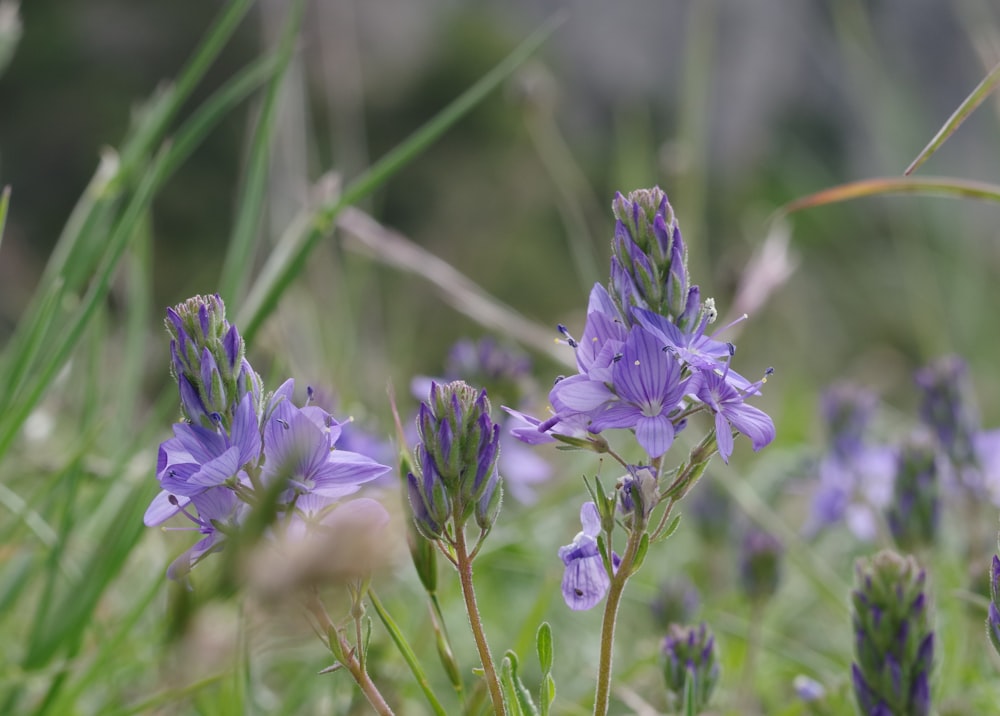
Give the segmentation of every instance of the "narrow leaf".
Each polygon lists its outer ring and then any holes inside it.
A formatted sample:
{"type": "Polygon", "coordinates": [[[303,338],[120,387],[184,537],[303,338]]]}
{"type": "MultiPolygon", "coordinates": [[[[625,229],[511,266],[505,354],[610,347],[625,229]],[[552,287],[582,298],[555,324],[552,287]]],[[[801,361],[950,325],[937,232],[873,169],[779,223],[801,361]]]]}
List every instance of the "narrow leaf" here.
{"type": "Polygon", "coordinates": [[[778,209],[777,214],[783,215],[802,210],[854,199],[889,194],[911,194],[966,198],[1000,203],[1000,185],[971,180],[941,177],[933,177],[917,179],[910,177],[881,177],[843,184],[811,194],[788,203],[778,209]]]}
{"type": "Polygon", "coordinates": [[[940,147],[958,128],[972,112],[982,104],[985,100],[1000,84],[1000,64],[997,64],[987,75],[966,99],[959,106],[937,133],[905,170],[904,175],[910,175],[937,151],[940,147]]]}
{"type": "Polygon", "coordinates": [[[369,589],[368,594],[369,600],[403,658],[406,662],[430,706],[437,716],[447,716],[446,712],[434,693],[417,657],[403,635],[400,629],[373,590],[369,589]]]}
{"type": "Polygon", "coordinates": [[[551,672],[554,656],[552,630],[549,622],[543,622],[537,631],[536,642],[537,651],[541,668],[543,675],[551,672]]]}

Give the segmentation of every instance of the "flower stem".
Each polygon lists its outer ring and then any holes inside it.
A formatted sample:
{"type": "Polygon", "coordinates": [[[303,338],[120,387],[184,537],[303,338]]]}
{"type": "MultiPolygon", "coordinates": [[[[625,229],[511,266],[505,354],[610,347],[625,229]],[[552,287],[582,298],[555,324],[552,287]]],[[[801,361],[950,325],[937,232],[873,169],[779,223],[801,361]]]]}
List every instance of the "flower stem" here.
{"type": "MultiPolygon", "coordinates": [[[[322,633],[326,635],[329,640],[328,646],[338,660],[352,676],[365,695],[373,709],[382,716],[394,716],[394,713],[368,674],[355,654],[355,650],[330,618],[317,594],[314,590],[307,601],[307,607],[312,615],[316,618],[322,633]]],[[[359,653],[363,646],[359,643],[356,648],[359,653]]]]}
{"type": "Polygon", "coordinates": [[[468,554],[464,529],[460,526],[456,531],[454,543],[456,555],[456,560],[470,624],[482,664],[494,711],[497,716],[506,716],[506,708],[496,670],[484,632],[476,600],[472,579],[472,562],[468,554]]]}
{"type": "Polygon", "coordinates": [[[618,611],[625,586],[633,570],[634,561],[643,535],[647,527],[645,519],[640,518],[630,533],[626,549],[617,571],[612,577],[606,601],[602,625],[600,657],[594,709],[594,716],[606,716],[609,705],[612,668],[614,636],[618,611]]]}

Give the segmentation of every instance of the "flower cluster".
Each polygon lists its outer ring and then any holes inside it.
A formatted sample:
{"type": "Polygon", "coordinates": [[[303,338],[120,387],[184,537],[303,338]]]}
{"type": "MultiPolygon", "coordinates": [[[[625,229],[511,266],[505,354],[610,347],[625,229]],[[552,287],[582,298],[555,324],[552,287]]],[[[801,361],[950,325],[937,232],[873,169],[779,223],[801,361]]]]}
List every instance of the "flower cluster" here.
{"type": "Polygon", "coordinates": [[[930,673],[933,665],[934,635],[930,625],[929,606],[924,587],[926,575],[912,557],[903,557],[886,549],[868,561],[859,560],[856,567],[856,587],[851,597],[855,640],[855,662],[852,666],[852,677],[855,697],[862,714],[869,716],[892,714],[923,716],[930,713],[930,673]]]}
{"type": "MultiPolygon", "coordinates": [[[[468,339],[459,340],[451,347],[445,362],[443,379],[434,379],[424,376],[417,377],[411,383],[411,392],[421,402],[428,398],[432,384],[459,381],[483,387],[493,400],[506,405],[521,405],[529,394],[535,394],[534,383],[530,376],[531,362],[526,354],[501,344],[488,337],[475,341],[468,339]]],[[[543,457],[515,437],[516,427],[510,428],[520,418],[501,412],[497,417],[501,427],[499,469],[504,478],[504,490],[521,504],[532,504],[537,498],[535,488],[549,479],[553,468],[543,457]]]]}
{"type": "Polygon", "coordinates": [[[824,395],[821,406],[830,437],[830,448],[818,464],[819,481],[806,531],[815,534],[821,527],[843,520],[859,538],[874,540],[882,514],[899,546],[930,542],[936,531],[940,487],[975,500],[986,498],[1000,506],[1000,431],[981,428],[964,360],[948,355],[915,372],[915,380],[922,396],[918,422],[903,438],[892,443],[879,443],[870,437],[878,400],[871,391],[845,383],[833,386],[824,395]]]}
{"type": "MultiPolygon", "coordinates": [[[[686,250],[677,221],[665,194],[658,188],[617,195],[612,205],[616,219],[609,286],[596,284],[590,292],[585,325],[579,340],[564,326],[558,326],[567,344],[575,350],[577,374],[559,378],[548,395],[552,413],[545,421],[509,410],[524,425],[511,432],[525,443],[559,442],[597,452],[611,451],[603,432],[615,429],[629,430],[648,457],[646,466],[621,464],[630,471],[616,487],[627,531],[643,534],[652,512],[668,495],[672,501],[684,496],[716,450],[727,464],[733,452],[735,432],[747,435],[755,451],[771,442],[776,432],[771,418],[745,401],[758,394],[767,377],[753,383],[731,369],[735,347],[708,330],[718,315],[712,298],[702,300],[699,287],[691,283],[686,264],[686,250]],[[662,487],[663,458],[692,415],[705,411],[714,417],[714,428],[689,458],[690,470],[668,487],[662,487]]],[[[596,523],[584,516],[582,533],[559,553],[567,567],[562,590],[571,609],[590,608],[603,598],[615,564],[607,549],[604,556],[597,554],[596,523]]],[[[615,503],[595,494],[595,501],[583,513],[599,512],[610,537],[615,503]]]]}
{"type": "Polygon", "coordinates": [[[848,382],[832,385],[821,398],[821,410],[829,436],[830,448],[818,465],[819,485],[814,495],[811,514],[806,529],[807,533],[814,534],[823,527],[844,520],[852,531],[863,539],[873,540],[877,534],[878,514],[890,502],[896,460],[894,450],[869,439],[871,422],[878,406],[878,397],[872,392],[848,382]]]}
{"type": "Polygon", "coordinates": [[[718,451],[727,463],[733,450],[733,430],[747,435],[756,451],[774,438],[774,424],[765,413],[745,403],[747,397],[758,394],[762,381],[752,383],[729,368],[734,346],[707,332],[717,315],[713,299],[701,300],[699,286],[690,285],[686,264],[686,250],[676,221],[665,194],[657,188],[616,197],[613,207],[617,220],[614,238],[610,290],[597,283],[591,291],[584,330],[579,341],[560,325],[566,342],[575,349],[578,374],[558,380],[548,396],[554,414],[536,427],[538,431],[574,444],[610,429],[632,430],[639,444],[652,459],[662,457],[694,411],[706,410],[714,414],[718,451]]]}
{"type": "Polygon", "coordinates": [[[415,452],[415,468],[407,477],[409,499],[417,528],[429,540],[455,539],[473,515],[483,533],[490,529],[499,512],[502,492],[497,464],[499,453],[499,426],[492,421],[490,403],[484,390],[478,391],[460,380],[443,385],[432,384],[428,401],[421,404],[417,419],[419,439],[415,452]]]}
{"type": "Polygon", "coordinates": [[[700,713],[706,706],[718,681],[719,671],[714,645],[714,637],[703,622],[697,627],[683,626],[676,624],[670,625],[661,649],[663,673],[667,688],[672,696],[679,712],[684,705],[684,713],[700,713]]]}
{"type": "Polygon", "coordinates": [[[167,575],[178,578],[208,554],[221,549],[227,536],[237,532],[253,510],[270,510],[282,517],[286,529],[301,530],[305,523],[318,524],[330,515],[338,500],[357,491],[364,484],[390,469],[361,454],[335,448],[342,428],[330,414],[309,402],[300,408],[293,403],[294,382],[290,379],[268,396],[263,396],[260,379],[246,360],[243,341],[236,328],[225,319],[225,306],[218,296],[198,297],[168,310],[167,327],[171,334],[172,374],[178,384],[184,420],[173,425],[173,437],[160,444],[156,476],[162,489],[144,514],[146,526],[160,525],[180,514],[189,519],[203,538],[172,563],[167,575]]]}

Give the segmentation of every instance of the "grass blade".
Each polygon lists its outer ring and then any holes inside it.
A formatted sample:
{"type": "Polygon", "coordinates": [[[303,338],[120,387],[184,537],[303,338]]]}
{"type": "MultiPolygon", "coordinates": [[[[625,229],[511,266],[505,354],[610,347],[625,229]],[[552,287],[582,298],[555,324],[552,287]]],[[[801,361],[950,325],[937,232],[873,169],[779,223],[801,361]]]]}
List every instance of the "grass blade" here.
{"type": "Polygon", "coordinates": [[[1000,64],[997,64],[987,75],[973,91],[960,105],[931,140],[904,171],[904,175],[910,175],[933,155],[948,138],[952,135],[971,113],[981,105],[985,100],[1000,84],[1000,64]]]}
{"type": "Polygon", "coordinates": [[[562,22],[565,16],[561,13],[554,16],[531,35],[503,60],[402,143],[385,155],[347,186],[342,195],[296,217],[269,258],[238,316],[237,322],[244,337],[249,342],[303,266],[306,258],[319,241],[332,227],[339,212],[372,192],[427,148],[492,92],[537,50],[562,22]]]}
{"type": "Polygon", "coordinates": [[[916,178],[908,177],[880,177],[843,184],[802,197],[784,205],[775,212],[777,216],[786,215],[798,211],[855,199],[890,194],[911,194],[963,198],[994,202],[1000,202],[1000,185],[971,180],[941,177],[916,178]]]}
{"type": "Polygon", "coordinates": [[[426,699],[437,716],[446,716],[446,712],[433,692],[426,675],[423,671],[418,658],[403,635],[396,623],[373,591],[369,589],[368,596],[371,603],[390,636],[409,667],[426,699]]]}
{"type": "Polygon", "coordinates": [[[2,246],[2,242],[8,209],[11,190],[9,186],[7,186],[0,190],[0,246],[2,246]]]}
{"type": "Polygon", "coordinates": [[[254,253],[255,241],[259,234],[259,227],[264,205],[263,196],[266,188],[280,92],[300,29],[305,2],[299,0],[294,6],[286,23],[276,54],[276,69],[271,78],[261,107],[238,203],[237,217],[231,234],[220,280],[219,292],[225,300],[232,302],[245,295],[254,253]]]}

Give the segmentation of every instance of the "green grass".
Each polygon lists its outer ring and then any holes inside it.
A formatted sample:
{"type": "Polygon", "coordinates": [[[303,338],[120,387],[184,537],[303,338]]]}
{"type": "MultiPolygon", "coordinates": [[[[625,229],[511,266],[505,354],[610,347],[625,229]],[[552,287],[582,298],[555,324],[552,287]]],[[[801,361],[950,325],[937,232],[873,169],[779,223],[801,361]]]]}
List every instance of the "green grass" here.
{"type": "MultiPolygon", "coordinates": [[[[997,299],[994,216],[969,203],[881,198],[890,191],[998,200],[998,185],[969,179],[841,177],[808,151],[719,196],[705,135],[718,68],[713,63],[717,24],[710,6],[691,13],[677,140],[690,152],[683,172],[668,176],[649,159],[664,138],[642,106],[616,116],[611,160],[597,173],[551,115],[495,104],[564,20],[556,17],[490,60],[492,68],[400,134],[404,138],[364,170],[331,188],[332,165],[310,177],[315,195],[275,238],[264,229],[284,82],[302,54],[298,43],[305,3],[290,3],[278,45],[224,79],[212,73],[254,3],[227,2],[175,80],[148,98],[117,147],[107,150],[67,221],[30,300],[0,351],[0,667],[0,714],[118,714],[369,713],[365,700],[344,672],[318,675],[332,661],[294,599],[269,604],[240,589],[214,591],[227,552],[198,566],[191,593],[165,579],[165,568],[192,536],[144,528],[141,515],[155,492],[156,447],[178,415],[158,297],[156,206],[166,188],[214,131],[235,115],[248,127],[225,255],[216,282],[203,290],[223,295],[269,388],[288,376],[337,390],[343,413],[392,434],[387,388],[394,388],[405,417],[413,406],[405,388],[413,374],[438,372],[450,341],[465,334],[495,334],[533,351],[538,385],[547,386],[572,358],[549,340],[558,319],[579,333],[592,274],[605,272],[611,190],[661,182],[671,196],[692,251],[692,265],[726,313],[732,272],[764,238],[772,211],[789,207],[799,269],[742,330],[739,359],[748,376],[777,367],[762,402],[778,423],[779,441],[758,456],[739,446],[731,467],[713,461],[706,476],[729,499],[734,532],[711,543],[701,539],[686,501],[678,533],[652,550],[625,595],[617,644],[612,712],[667,709],[656,658],[663,632],[649,608],[664,580],[688,573],[703,595],[699,615],[716,629],[723,675],[714,706],[722,714],[851,714],[849,599],[853,560],[883,545],[861,544],[841,528],[811,541],[800,536],[812,481],[809,459],[823,447],[815,417],[818,391],[838,376],[860,379],[881,390],[895,408],[883,432],[894,436],[913,421],[912,368],[951,350],[968,356],[986,425],[1000,424],[1000,382],[994,369],[1000,345],[989,310],[997,299]],[[780,537],[786,548],[780,590],[759,614],[751,611],[738,590],[736,529],[752,522],[780,537]],[[491,192],[445,177],[493,130],[504,127],[488,155],[491,192]],[[815,707],[796,701],[791,682],[801,673],[823,682],[828,698],[815,707]],[[441,210],[434,220],[405,222],[409,192],[441,210]],[[430,202],[424,182],[452,191],[430,202]],[[756,652],[751,684],[745,672],[748,650],[756,652]],[[461,239],[436,242],[439,225],[461,239]],[[864,202],[818,208],[842,199],[864,197],[864,202]]],[[[562,568],[554,553],[577,533],[584,475],[615,481],[614,467],[577,454],[542,450],[558,472],[530,507],[510,499],[475,568],[481,607],[495,657],[514,649],[523,679],[537,695],[536,631],[544,620],[553,626],[557,695],[552,714],[590,713],[601,610],[572,614],[558,597],[562,568]]],[[[940,655],[933,686],[938,714],[989,713],[1000,697],[999,663],[984,635],[985,597],[973,588],[994,547],[996,507],[980,503],[973,516],[946,508],[940,545],[922,557],[931,576],[940,655]]],[[[440,662],[426,599],[402,546],[403,504],[393,489],[379,493],[397,521],[400,550],[393,567],[377,575],[369,657],[372,675],[399,713],[460,713],[460,702],[440,662]],[[441,708],[429,707],[424,692],[433,692],[441,708]]],[[[475,701],[474,653],[454,573],[442,567],[438,582],[442,614],[470,704],[475,701]]],[[[836,11],[835,39],[860,81],[880,52],[862,4],[836,11]]],[[[996,69],[964,100],[936,138],[919,157],[948,153],[947,138],[995,85],[996,69]]],[[[902,90],[865,106],[876,129],[907,113],[908,95],[902,90]]],[[[0,262],[5,260],[4,228],[19,197],[17,185],[0,191],[0,262]]],[[[885,147],[901,171],[920,148],[885,147]]],[[[343,592],[323,593],[336,618],[347,613],[343,592]]],[[[8,52],[0,36],[0,71],[8,52]]]]}

